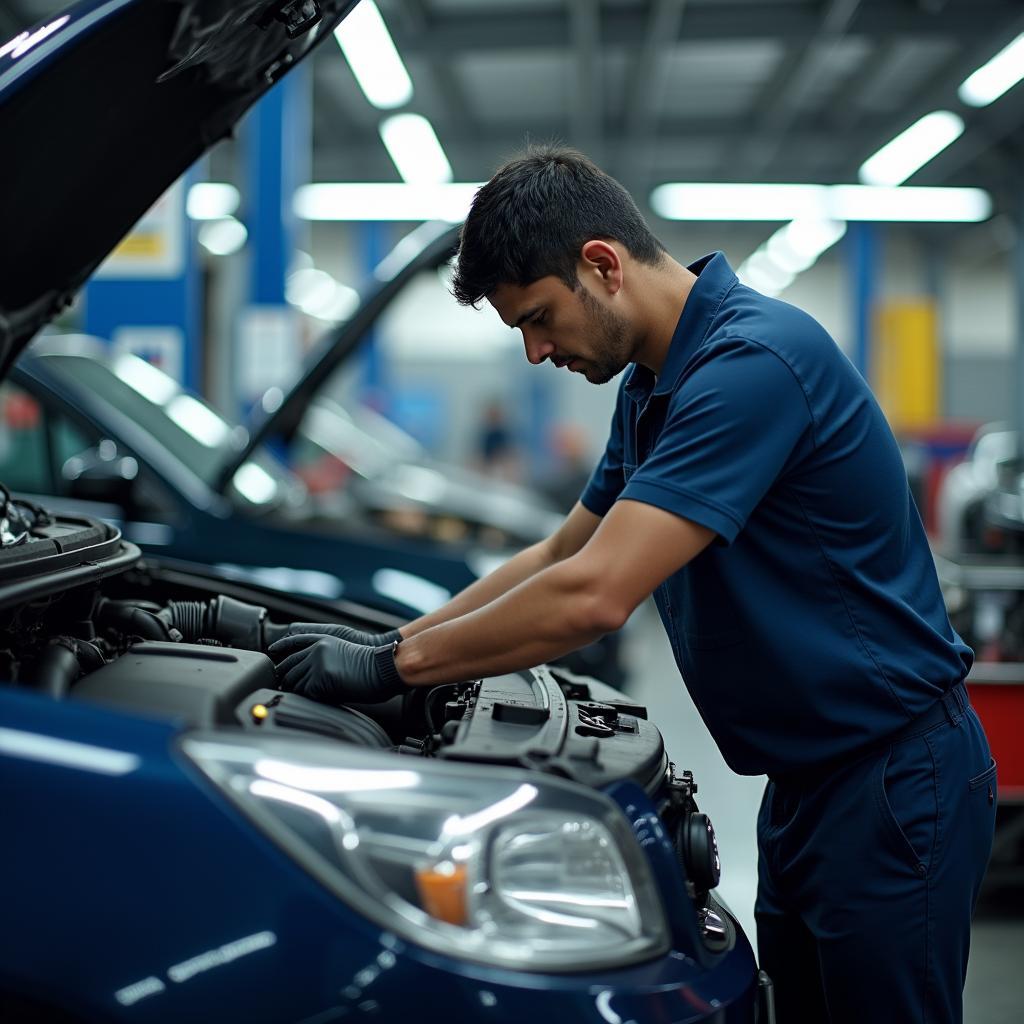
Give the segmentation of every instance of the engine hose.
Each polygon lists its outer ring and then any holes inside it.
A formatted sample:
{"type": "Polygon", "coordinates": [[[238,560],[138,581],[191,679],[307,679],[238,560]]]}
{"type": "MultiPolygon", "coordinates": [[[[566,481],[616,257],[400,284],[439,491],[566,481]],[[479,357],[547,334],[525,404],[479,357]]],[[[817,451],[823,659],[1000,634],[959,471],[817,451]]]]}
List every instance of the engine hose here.
{"type": "Polygon", "coordinates": [[[185,642],[195,642],[201,639],[213,639],[233,647],[263,652],[269,643],[278,638],[277,633],[288,627],[269,627],[266,608],[247,604],[222,595],[210,601],[170,601],[160,614],[161,620],[180,632],[185,642]]]}
{"type": "Polygon", "coordinates": [[[75,653],[83,672],[87,674],[100,668],[106,664],[106,660],[97,646],[89,641],[71,638],[75,653]]]}
{"type": "Polygon", "coordinates": [[[98,604],[95,617],[98,624],[103,627],[114,628],[125,634],[137,636],[150,640],[165,641],[172,638],[165,622],[157,615],[144,609],[134,602],[101,598],[98,604]]]}
{"type": "Polygon", "coordinates": [[[51,696],[60,698],[66,695],[72,683],[81,674],[81,668],[75,653],[69,645],[74,642],[62,638],[53,641],[45,648],[36,661],[35,670],[35,678],[36,688],[51,696]]]}

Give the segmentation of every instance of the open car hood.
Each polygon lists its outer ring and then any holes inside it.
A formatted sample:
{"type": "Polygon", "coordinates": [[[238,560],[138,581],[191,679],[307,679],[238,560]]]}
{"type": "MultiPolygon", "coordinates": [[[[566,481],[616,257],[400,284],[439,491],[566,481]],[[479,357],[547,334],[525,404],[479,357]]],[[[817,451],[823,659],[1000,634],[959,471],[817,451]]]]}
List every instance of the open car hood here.
{"type": "Polygon", "coordinates": [[[452,257],[458,248],[459,227],[437,224],[436,229],[418,251],[398,267],[393,268],[385,278],[371,278],[361,291],[359,306],[347,321],[327,331],[305,359],[296,383],[275,404],[268,401],[257,402],[253,415],[247,425],[250,440],[223,468],[219,475],[218,490],[223,491],[243,464],[269,439],[275,437],[290,440],[303,418],[315,394],[337,368],[356,351],[367,330],[401,292],[409,280],[422,271],[440,267],[452,257]]]}
{"type": "Polygon", "coordinates": [[[207,148],[226,135],[254,102],[331,32],[358,0],[87,0],[0,45],[0,133],[5,153],[0,215],[8,260],[0,277],[0,375],[5,372],[36,331],[69,304],[77,290],[153,203],[207,148]]]}

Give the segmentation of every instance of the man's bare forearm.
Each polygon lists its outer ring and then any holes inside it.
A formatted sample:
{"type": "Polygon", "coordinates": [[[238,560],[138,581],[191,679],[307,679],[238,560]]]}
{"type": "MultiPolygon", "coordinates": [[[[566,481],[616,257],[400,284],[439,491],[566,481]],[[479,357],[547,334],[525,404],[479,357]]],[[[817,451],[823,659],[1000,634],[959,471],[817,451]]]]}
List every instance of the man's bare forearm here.
{"type": "Polygon", "coordinates": [[[471,613],[491,603],[532,577],[580,551],[597,529],[601,520],[578,502],[558,530],[550,537],[520,552],[492,573],[472,584],[439,609],[401,627],[402,638],[408,639],[427,629],[471,613]]]}
{"type": "Polygon", "coordinates": [[[478,580],[462,591],[440,608],[401,627],[403,638],[408,639],[429,628],[462,616],[483,607],[555,562],[555,556],[549,541],[543,541],[521,551],[490,574],[478,580]]]}

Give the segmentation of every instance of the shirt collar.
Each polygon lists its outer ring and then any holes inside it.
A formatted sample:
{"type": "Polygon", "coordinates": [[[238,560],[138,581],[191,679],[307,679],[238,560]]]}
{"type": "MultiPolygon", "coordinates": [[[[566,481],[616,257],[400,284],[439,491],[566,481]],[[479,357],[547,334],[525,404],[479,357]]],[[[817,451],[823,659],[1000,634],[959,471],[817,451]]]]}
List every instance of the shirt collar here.
{"type": "Polygon", "coordinates": [[[727,294],[738,281],[723,252],[716,251],[692,263],[688,268],[697,278],[686,300],[658,378],[647,368],[638,364],[634,365],[625,384],[625,392],[638,404],[642,404],[652,394],[665,394],[673,389],[691,354],[706,336],[727,294]]]}

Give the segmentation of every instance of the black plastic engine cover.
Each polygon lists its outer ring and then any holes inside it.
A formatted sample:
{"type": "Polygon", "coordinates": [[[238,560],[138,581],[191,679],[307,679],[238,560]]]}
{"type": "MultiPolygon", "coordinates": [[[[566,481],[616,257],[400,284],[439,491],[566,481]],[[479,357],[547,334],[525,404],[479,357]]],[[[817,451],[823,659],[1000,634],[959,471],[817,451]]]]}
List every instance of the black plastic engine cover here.
{"type": "Polygon", "coordinates": [[[348,743],[372,748],[385,749],[392,745],[387,733],[373,719],[352,707],[327,705],[296,694],[265,689],[248,694],[235,710],[235,721],[247,729],[265,733],[296,732],[322,735],[348,743]]]}
{"type": "Polygon", "coordinates": [[[175,718],[191,726],[206,727],[235,723],[235,709],[245,695],[264,688],[271,689],[275,686],[274,663],[263,653],[202,645],[146,641],[133,645],[116,661],[90,674],[74,685],[71,693],[75,698],[94,701],[146,714],[175,718]]]}
{"type": "Polygon", "coordinates": [[[448,760],[514,765],[550,771],[597,788],[627,778],[651,792],[660,787],[668,764],[660,731],[646,719],[646,710],[630,702],[627,696],[596,680],[577,677],[560,682],[546,667],[483,680],[447,745],[438,750],[438,756],[448,760]]]}

